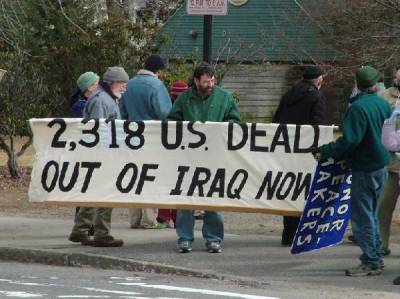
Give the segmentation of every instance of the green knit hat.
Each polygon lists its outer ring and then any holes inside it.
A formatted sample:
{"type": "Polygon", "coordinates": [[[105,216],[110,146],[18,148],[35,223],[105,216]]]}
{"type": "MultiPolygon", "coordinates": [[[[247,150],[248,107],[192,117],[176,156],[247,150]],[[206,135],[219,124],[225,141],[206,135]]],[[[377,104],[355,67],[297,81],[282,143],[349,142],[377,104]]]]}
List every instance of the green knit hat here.
{"type": "Polygon", "coordinates": [[[357,86],[360,88],[367,88],[373,86],[382,78],[382,74],[377,70],[374,68],[370,66],[363,66],[356,72],[356,76],[357,86]]]}
{"type": "Polygon", "coordinates": [[[90,72],[86,72],[79,77],[77,81],[77,84],[79,88],[82,92],[84,92],[100,78],[96,73],[92,72],[88,71],[90,72]]]}

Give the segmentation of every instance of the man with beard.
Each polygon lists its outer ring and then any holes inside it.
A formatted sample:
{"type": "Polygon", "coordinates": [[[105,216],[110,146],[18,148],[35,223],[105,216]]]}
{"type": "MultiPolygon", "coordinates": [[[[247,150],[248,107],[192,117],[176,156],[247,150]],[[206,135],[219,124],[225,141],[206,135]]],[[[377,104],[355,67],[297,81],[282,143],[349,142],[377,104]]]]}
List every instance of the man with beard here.
{"type": "MultiPolygon", "coordinates": [[[[111,227],[111,222],[112,208],[81,207],[75,218],[75,223],[69,238],[70,242],[79,242],[83,245],[88,245],[98,247],[119,247],[123,245],[123,240],[114,238],[110,233],[111,227]],[[93,224],[94,226],[94,236],[93,240],[88,237],[88,232],[93,224]]],[[[103,80],[99,84],[98,88],[90,95],[84,109],[84,118],[97,119],[121,119],[118,102],[121,97],[122,93],[126,90],[126,86],[129,76],[122,67],[109,67],[103,76],[103,80]]]]}
{"type": "MultiPolygon", "coordinates": [[[[304,70],[303,75],[303,79],[284,94],[273,119],[273,123],[303,125],[323,125],[325,121],[325,99],[323,95],[320,91],[322,85],[323,79],[321,70],[317,67],[313,66],[307,66],[304,70]]],[[[282,246],[291,246],[300,220],[300,218],[295,216],[284,216],[283,219],[284,229],[283,229],[281,242],[282,246]]]]}
{"type": "MultiPolygon", "coordinates": [[[[207,121],[220,122],[240,122],[240,113],[232,95],[222,88],[215,85],[215,71],[212,66],[207,63],[203,63],[194,70],[193,81],[194,85],[176,99],[167,120],[182,121],[199,121],[203,122],[207,121]]],[[[223,216],[221,212],[205,211],[202,233],[206,241],[206,246],[209,253],[221,253],[221,245],[224,235],[223,216]]],[[[189,253],[192,249],[192,243],[194,240],[194,229],[195,219],[193,210],[178,210],[176,222],[176,230],[178,237],[178,248],[181,253],[189,253]]]]}

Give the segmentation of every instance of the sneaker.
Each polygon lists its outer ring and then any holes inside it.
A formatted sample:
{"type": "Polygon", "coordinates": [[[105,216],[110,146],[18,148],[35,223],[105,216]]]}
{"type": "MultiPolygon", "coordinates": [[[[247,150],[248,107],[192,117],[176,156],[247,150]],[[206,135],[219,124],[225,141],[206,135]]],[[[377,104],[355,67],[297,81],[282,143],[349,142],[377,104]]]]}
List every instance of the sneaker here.
{"type": "Polygon", "coordinates": [[[94,226],[95,225],[91,225],[91,226],[88,232],[88,236],[94,236],[95,231],[94,226]]]}
{"type": "Polygon", "coordinates": [[[383,252],[384,256],[389,256],[391,254],[391,250],[387,248],[382,250],[384,251],[383,252]]]}
{"type": "Polygon", "coordinates": [[[222,251],[222,250],[221,246],[219,242],[207,242],[206,245],[207,249],[209,253],[221,253],[222,251]]]}
{"type": "Polygon", "coordinates": [[[183,241],[179,243],[178,244],[178,248],[180,253],[188,253],[192,251],[192,249],[191,242],[189,241],[183,241]]]}
{"type": "Polygon", "coordinates": [[[145,227],[143,228],[150,229],[164,229],[168,227],[168,224],[165,222],[159,222],[155,223],[155,224],[151,226],[145,227]]]}
{"type": "Polygon", "coordinates": [[[109,235],[106,235],[108,236],[94,238],[93,242],[89,245],[96,247],[121,247],[123,244],[123,240],[119,239],[115,239],[113,236],[109,235]]]}
{"type": "Polygon", "coordinates": [[[382,272],[382,268],[373,269],[366,265],[362,264],[358,266],[347,270],[346,270],[345,274],[347,275],[345,276],[355,276],[353,277],[369,276],[380,275],[382,272]]]}

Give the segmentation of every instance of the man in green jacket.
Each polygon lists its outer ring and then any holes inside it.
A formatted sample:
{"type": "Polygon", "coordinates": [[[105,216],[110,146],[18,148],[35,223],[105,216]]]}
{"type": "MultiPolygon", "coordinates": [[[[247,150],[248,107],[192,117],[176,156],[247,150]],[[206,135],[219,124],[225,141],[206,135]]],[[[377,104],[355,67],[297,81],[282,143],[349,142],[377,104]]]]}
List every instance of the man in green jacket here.
{"type": "MultiPolygon", "coordinates": [[[[167,120],[180,121],[200,121],[227,122],[231,121],[236,122],[240,122],[240,113],[236,104],[232,96],[225,90],[215,85],[215,72],[211,65],[204,63],[194,70],[193,80],[194,85],[176,99],[167,120]]],[[[206,246],[209,253],[221,253],[221,245],[224,235],[223,216],[221,212],[206,211],[204,216],[203,229],[202,228],[203,236],[206,240],[206,246]]],[[[189,253],[192,249],[192,243],[194,239],[194,226],[195,222],[194,211],[190,210],[177,210],[176,229],[178,237],[178,248],[181,253],[189,253]]]]}
{"type": "Polygon", "coordinates": [[[377,82],[382,76],[377,70],[367,65],[359,69],[356,74],[357,87],[362,92],[357,95],[352,104],[345,113],[343,127],[343,136],[334,142],[321,146],[315,154],[318,159],[326,159],[332,157],[336,159],[345,158],[352,171],[351,202],[351,214],[352,230],[357,243],[362,250],[361,265],[345,271],[347,276],[358,276],[377,275],[381,274],[383,267],[383,252],[381,244],[377,214],[379,205],[378,201],[388,175],[386,167],[390,160],[390,155],[381,142],[381,133],[384,120],[391,116],[391,107],[385,100],[377,95],[377,82]]]}

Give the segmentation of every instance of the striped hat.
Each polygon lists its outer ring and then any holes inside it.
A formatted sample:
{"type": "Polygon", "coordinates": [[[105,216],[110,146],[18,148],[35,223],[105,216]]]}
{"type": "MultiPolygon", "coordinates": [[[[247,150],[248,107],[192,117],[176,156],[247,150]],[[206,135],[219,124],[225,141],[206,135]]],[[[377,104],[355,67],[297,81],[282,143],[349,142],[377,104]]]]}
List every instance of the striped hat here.
{"type": "Polygon", "coordinates": [[[170,89],[170,93],[173,95],[177,95],[178,96],[188,89],[188,84],[185,82],[181,80],[176,80],[178,81],[174,81],[170,89]]]}

